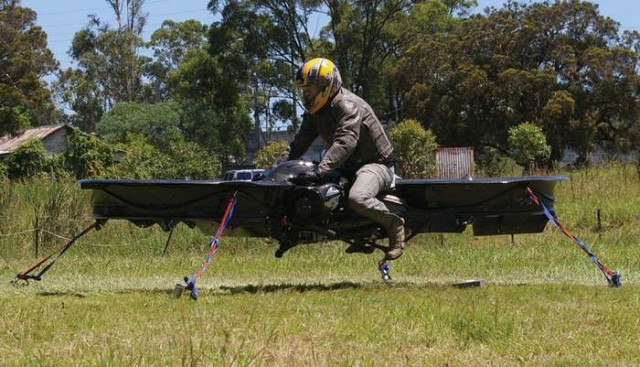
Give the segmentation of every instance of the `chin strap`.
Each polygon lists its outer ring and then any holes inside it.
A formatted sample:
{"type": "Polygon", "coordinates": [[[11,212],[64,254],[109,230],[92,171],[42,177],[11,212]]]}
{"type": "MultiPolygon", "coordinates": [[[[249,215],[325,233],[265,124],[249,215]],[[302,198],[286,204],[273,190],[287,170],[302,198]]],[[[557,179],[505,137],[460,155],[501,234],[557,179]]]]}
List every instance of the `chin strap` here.
{"type": "Polygon", "coordinates": [[[536,196],[531,188],[527,187],[527,192],[532,202],[541,207],[544,213],[552,224],[557,228],[561,230],[564,235],[576,242],[585,253],[589,256],[592,261],[604,275],[610,287],[620,287],[622,284],[621,275],[617,272],[611,270],[601,263],[596,256],[592,253],[590,249],[581,239],[574,235],[564,226],[558,221],[554,214],[552,214],[542,201],[536,196]]]}

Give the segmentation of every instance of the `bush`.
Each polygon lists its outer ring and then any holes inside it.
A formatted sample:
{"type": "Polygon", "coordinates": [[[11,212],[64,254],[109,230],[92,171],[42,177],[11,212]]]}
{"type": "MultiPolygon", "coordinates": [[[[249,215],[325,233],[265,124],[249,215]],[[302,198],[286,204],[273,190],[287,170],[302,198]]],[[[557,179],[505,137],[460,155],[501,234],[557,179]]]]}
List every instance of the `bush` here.
{"type": "Polygon", "coordinates": [[[539,127],[529,122],[525,122],[521,124],[508,129],[508,143],[512,153],[512,158],[520,165],[524,166],[525,172],[529,175],[537,162],[549,158],[551,152],[551,148],[547,143],[545,135],[539,127]]]}
{"type": "Polygon", "coordinates": [[[113,148],[102,142],[93,136],[87,136],[75,131],[67,137],[67,149],[63,154],[61,160],[61,165],[68,171],[74,174],[76,178],[80,178],[97,177],[105,174],[108,167],[114,163],[115,152],[113,148]]]}
{"type": "Polygon", "coordinates": [[[490,177],[505,176],[513,175],[514,169],[518,168],[515,162],[508,155],[504,154],[497,149],[492,147],[484,147],[480,154],[478,163],[480,171],[482,171],[482,175],[490,177]]]}
{"type": "Polygon", "coordinates": [[[47,153],[41,140],[35,139],[26,143],[19,148],[8,157],[6,168],[8,177],[13,180],[20,180],[47,173],[50,167],[50,161],[47,157],[47,153]]]}
{"type": "Polygon", "coordinates": [[[287,150],[289,144],[285,141],[280,140],[276,141],[272,141],[270,142],[260,150],[256,154],[253,161],[256,168],[268,168],[278,161],[281,157],[283,153],[287,150]]]}
{"type": "Polygon", "coordinates": [[[220,176],[221,165],[219,160],[202,149],[198,144],[184,141],[175,141],[171,143],[162,151],[154,147],[145,137],[140,135],[130,134],[128,144],[120,146],[127,152],[122,162],[113,165],[107,175],[114,178],[149,179],[155,178],[160,179],[211,179],[220,176]]]}
{"type": "Polygon", "coordinates": [[[221,176],[221,163],[217,157],[205,151],[201,146],[194,142],[180,141],[174,141],[169,146],[168,152],[170,165],[169,174],[173,178],[208,179],[216,178],[221,176]]]}
{"type": "Polygon", "coordinates": [[[396,124],[388,131],[389,137],[394,147],[395,156],[397,161],[397,174],[405,178],[425,178],[433,175],[436,171],[435,153],[437,146],[435,137],[430,130],[425,130],[418,121],[410,119],[404,120],[396,124]]]}

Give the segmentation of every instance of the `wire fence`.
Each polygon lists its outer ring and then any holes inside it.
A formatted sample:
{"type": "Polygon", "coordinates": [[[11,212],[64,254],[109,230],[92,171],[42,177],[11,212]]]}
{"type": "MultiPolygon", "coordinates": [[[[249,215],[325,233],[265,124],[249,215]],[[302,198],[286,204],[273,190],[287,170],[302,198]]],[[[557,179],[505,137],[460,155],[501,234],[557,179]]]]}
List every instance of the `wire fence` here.
{"type": "MultiPolygon", "coordinates": [[[[0,254],[26,255],[31,254],[35,257],[39,257],[71,240],[73,236],[81,230],[80,226],[86,224],[87,220],[79,220],[55,218],[46,216],[33,218],[30,228],[0,228],[0,254]]],[[[132,224],[126,224],[124,232],[121,225],[117,225],[109,231],[105,241],[96,242],[94,237],[83,240],[83,247],[102,248],[113,248],[122,247],[124,243],[128,246],[135,246],[150,242],[155,245],[166,242],[166,235],[163,231],[161,236],[158,230],[136,232],[138,228],[134,229],[132,224]]]]}

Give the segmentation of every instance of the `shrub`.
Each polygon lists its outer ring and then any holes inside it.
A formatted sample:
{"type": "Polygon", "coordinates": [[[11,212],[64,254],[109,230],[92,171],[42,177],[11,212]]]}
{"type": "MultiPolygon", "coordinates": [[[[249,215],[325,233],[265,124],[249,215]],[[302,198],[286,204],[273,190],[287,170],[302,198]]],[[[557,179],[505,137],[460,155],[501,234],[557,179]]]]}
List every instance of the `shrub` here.
{"type": "Polygon", "coordinates": [[[113,148],[102,142],[95,137],[84,135],[78,132],[74,131],[67,138],[67,148],[62,156],[61,163],[64,168],[74,174],[76,178],[98,177],[105,174],[108,167],[113,164],[115,152],[113,148]]]}
{"type": "Polygon", "coordinates": [[[396,167],[399,175],[405,178],[421,178],[428,177],[434,174],[436,170],[435,153],[437,146],[435,137],[431,131],[424,129],[418,121],[410,119],[404,120],[394,125],[388,132],[390,140],[392,141],[397,162],[396,167]]]}
{"type": "Polygon", "coordinates": [[[217,157],[205,151],[201,146],[194,142],[180,141],[174,141],[169,146],[168,152],[170,165],[169,174],[173,178],[208,179],[212,179],[221,176],[221,163],[217,157]]]}
{"type": "Polygon", "coordinates": [[[513,159],[520,165],[524,166],[525,173],[530,173],[536,162],[549,158],[551,152],[551,148],[547,143],[546,138],[541,129],[532,123],[528,122],[509,128],[508,135],[508,143],[511,149],[513,159]]]}
{"type": "Polygon", "coordinates": [[[46,173],[49,170],[50,164],[45,148],[41,140],[37,139],[33,139],[20,147],[8,157],[6,168],[9,178],[13,180],[19,180],[33,177],[37,175],[46,173]]]}
{"type": "Polygon", "coordinates": [[[484,176],[492,177],[501,176],[513,175],[514,169],[518,167],[514,161],[506,154],[504,154],[497,149],[492,147],[484,147],[480,153],[480,156],[478,162],[479,168],[482,172],[484,176]]]}
{"type": "Polygon", "coordinates": [[[288,143],[285,141],[280,140],[276,141],[271,141],[265,146],[257,152],[254,158],[254,164],[256,168],[268,168],[279,160],[288,147],[288,143]]]}
{"type": "Polygon", "coordinates": [[[127,152],[124,158],[120,163],[113,165],[108,172],[108,176],[116,178],[145,179],[157,178],[162,179],[210,179],[220,176],[221,165],[218,159],[205,151],[196,143],[183,141],[173,141],[162,151],[154,147],[143,135],[129,134],[129,143],[120,147],[127,152]]]}

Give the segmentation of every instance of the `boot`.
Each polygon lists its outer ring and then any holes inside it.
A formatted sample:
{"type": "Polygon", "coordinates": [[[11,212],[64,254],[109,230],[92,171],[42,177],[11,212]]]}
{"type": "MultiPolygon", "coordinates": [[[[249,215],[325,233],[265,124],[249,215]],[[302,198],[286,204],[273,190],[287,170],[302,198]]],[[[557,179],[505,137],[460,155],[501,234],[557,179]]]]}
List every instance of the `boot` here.
{"type": "Polygon", "coordinates": [[[391,225],[387,229],[389,241],[389,246],[386,252],[385,256],[385,260],[395,260],[399,258],[403,253],[405,238],[404,220],[396,215],[395,218],[391,221],[391,225]]]}

